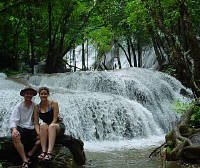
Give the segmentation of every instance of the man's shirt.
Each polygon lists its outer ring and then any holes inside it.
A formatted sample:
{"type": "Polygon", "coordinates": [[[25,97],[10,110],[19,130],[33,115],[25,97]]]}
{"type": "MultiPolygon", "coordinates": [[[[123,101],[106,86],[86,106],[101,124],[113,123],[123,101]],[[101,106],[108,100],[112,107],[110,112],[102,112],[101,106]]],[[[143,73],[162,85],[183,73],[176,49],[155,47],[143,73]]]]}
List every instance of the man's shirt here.
{"type": "Polygon", "coordinates": [[[12,112],[10,119],[10,128],[16,127],[19,126],[23,128],[32,129],[34,129],[33,116],[33,112],[35,104],[35,103],[32,102],[32,103],[29,108],[25,107],[24,102],[24,101],[20,103],[15,106],[12,112]]]}

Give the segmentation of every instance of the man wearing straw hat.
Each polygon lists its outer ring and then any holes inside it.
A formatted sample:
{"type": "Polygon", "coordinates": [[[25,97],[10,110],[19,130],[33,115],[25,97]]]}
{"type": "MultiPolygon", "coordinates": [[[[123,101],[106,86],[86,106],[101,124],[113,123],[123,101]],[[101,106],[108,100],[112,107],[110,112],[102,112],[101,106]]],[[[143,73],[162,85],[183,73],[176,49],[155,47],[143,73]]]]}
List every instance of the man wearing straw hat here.
{"type": "Polygon", "coordinates": [[[23,168],[28,168],[30,163],[30,158],[34,153],[40,146],[40,142],[38,138],[37,139],[37,134],[34,128],[33,119],[33,113],[35,104],[36,103],[32,102],[32,97],[37,95],[37,91],[32,88],[33,87],[28,86],[26,87],[20,91],[20,95],[24,97],[24,101],[23,101],[16,105],[11,115],[10,121],[10,125],[11,135],[13,140],[14,146],[19,154],[23,162],[22,167],[23,168]]]}

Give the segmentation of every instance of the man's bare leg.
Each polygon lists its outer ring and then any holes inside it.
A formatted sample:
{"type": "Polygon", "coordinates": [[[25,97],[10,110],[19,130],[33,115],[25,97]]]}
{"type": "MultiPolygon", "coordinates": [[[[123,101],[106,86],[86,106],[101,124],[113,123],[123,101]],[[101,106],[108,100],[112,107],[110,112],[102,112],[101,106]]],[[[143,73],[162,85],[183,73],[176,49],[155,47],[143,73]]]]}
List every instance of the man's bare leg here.
{"type": "Polygon", "coordinates": [[[28,162],[28,161],[25,154],[24,147],[24,146],[21,141],[20,136],[21,135],[14,137],[12,137],[14,146],[19,154],[23,161],[24,162],[28,162]]]}
{"type": "Polygon", "coordinates": [[[35,143],[32,149],[28,152],[28,156],[30,156],[30,157],[41,147],[39,138],[35,143]]]}

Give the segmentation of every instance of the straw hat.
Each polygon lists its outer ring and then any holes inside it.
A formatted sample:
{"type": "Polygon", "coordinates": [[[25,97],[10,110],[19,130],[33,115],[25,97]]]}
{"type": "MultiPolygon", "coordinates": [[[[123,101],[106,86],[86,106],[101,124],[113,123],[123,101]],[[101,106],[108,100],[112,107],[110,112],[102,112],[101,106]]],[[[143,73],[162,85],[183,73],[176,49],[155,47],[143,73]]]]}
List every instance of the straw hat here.
{"type": "Polygon", "coordinates": [[[30,90],[33,91],[33,95],[36,96],[37,95],[37,91],[30,86],[26,86],[25,88],[20,91],[20,95],[23,96],[24,96],[25,91],[26,91],[30,90]]]}

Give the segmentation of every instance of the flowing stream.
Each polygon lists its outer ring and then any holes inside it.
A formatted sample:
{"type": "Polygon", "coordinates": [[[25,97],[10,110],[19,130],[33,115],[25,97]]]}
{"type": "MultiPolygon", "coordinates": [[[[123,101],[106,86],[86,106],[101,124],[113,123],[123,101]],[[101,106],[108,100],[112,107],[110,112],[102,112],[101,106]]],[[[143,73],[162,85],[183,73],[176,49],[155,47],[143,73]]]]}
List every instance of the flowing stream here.
{"type": "MultiPolygon", "coordinates": [[[[28,83],[37,89],[42,86],[49,86],[51,92],[50,99],[57,100],[59,104],[60,111],[60,115],[64,118],[64,122],[67,128],[65,133],[84,140],[88,162],[86,167],[111,167],[115,168],[120,167],[159,167],[160,162],[156,161],[151,161],[146,157],[152,149],[160,144],[164,141],[164,136],[173,126],[179,117],[172,109],[173,107],[172,103],[178,100],[183,101],[189,101],[180,94],[180,90],[184,89],[191,94],[191,91],[186,89],[181,83],[171,76],[156,71],[139,68],[128,68],[128,69],[109,71],[97,71],[83,72],[67,73],[47,75],[27,75],[15,77],[18,81],[22,78],[28,83]]],[[[1,73],[0,78],[0,136],[9,135],[9,127],[8,123],[13,106],[24,99],[19,95],[19,91],[24,87],[24,85],[8,79],[1,73]]],[[[40,101],[37,95],[33,100],[37,103],[40,101]]]]}

